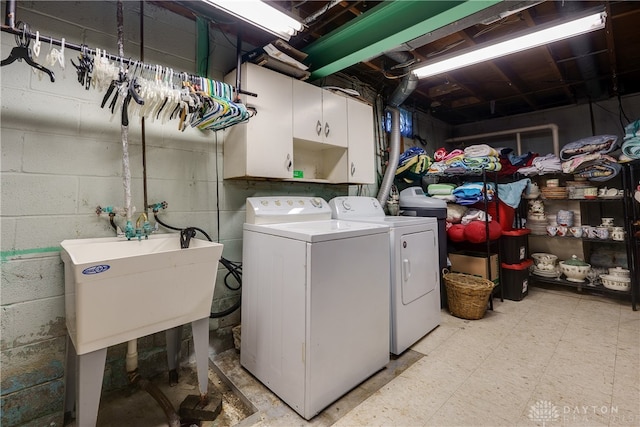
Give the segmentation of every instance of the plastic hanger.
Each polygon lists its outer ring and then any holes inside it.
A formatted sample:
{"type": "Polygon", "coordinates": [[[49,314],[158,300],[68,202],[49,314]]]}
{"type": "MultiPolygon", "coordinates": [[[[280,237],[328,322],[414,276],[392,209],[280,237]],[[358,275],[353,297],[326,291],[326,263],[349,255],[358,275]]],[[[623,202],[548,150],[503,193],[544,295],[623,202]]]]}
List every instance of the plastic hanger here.
{"type": "Polygon", "coordinates": [[[22,35],[16,35],[15,38],[18,46],[14,47],[8,57],[0,62],[0,66],[9,65],[17,60],[20,61],[24,60],[27,64],[49,75],[51,82],[55,82],[55,75],[52,71],[37,63],[33,60],[31,50],[29,47],[30,41],[30,35],[28,32],[28,25],[18,21],[18,28],[22,23],[22,35]]]}

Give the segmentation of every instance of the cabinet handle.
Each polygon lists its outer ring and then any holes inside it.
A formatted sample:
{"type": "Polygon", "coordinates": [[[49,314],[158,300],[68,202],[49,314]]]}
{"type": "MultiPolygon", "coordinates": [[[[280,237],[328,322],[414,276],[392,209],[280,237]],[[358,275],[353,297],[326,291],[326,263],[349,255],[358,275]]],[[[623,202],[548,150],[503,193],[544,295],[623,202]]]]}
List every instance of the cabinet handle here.
{"type": "Polygon", "coordinates": [[[287,157],[285,162],[285,166],[287,171],[291,171],[292,169],[292,164],[293,164],[291,159],[290,154],[287,154],[287,157]]]}
{"type": "Polygon", "coordinates": [[[329,137],[328,136],[330,132],[330,128],[328,123],[325,123],[325,128],[324,133],[325,137],[329,137]]]}
{"type": "Polygon", "coordinates": [[[318,119],[316,126],[316,132],[319,137],[322,131],[322,125],[320,121],[318,119]]]}
{"type": "Polygon", "coordinates": [[[352,177],[355,173],[356,168],[355,167],[354,163],[352,161],[351,166],[351,175],[352,177]]]}

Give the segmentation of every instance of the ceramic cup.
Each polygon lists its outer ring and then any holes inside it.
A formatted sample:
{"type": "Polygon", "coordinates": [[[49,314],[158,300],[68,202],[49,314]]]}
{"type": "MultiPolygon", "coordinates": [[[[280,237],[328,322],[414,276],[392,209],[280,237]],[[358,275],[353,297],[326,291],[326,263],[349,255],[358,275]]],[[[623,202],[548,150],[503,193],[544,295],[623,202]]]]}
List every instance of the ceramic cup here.
{"type": "Polygon", "coordinates": [[[608,239],[609,237],[609,228],[606,226],[600,226],[596,228],[596,234],[599,239],[608,239]]]}
{"type": "Polygon", "coordinates": [[[602,223],[601,224],[602,226],[611,227],[613,226],[614,219],[612,218],[607,217],[601,219],[602,223]]]}
{"type": "Polygon", "coordinates": [[[558,228],[558,227],[550,225],[546,227],[547,233],[550,236],[554,236],[557,234],[558,228]]]}
{"type": "Polygon", "coordinates": [[[623,227],[613,227],[612,231],[611,232],[611,238],[614,240],[619,241],[623,241],[625,237],[625,233],[623,227]]]}
{"type": "Polygon", "coordinates": [[[597,229],[597,228],[593,226],[589,226],[588,234],[587,237],[593,239],[598,238],[597,229]]]}
{"type": "Polygon", "coordinates": [[[607,195],[606,194],[608,189],[607,187],[603,187],[598,189],[598,196],[602,197],[607,195]]]}
{"type": "Polygon", "coordinates": [[[583,191],[584,197],[589,199],[590,198],[596,198],[598,195],[598,191],[597,187],[585,187],[583,191]]]}
{"type": "MultiPolygon", "coordinates": [[[[568,231],[568,227],[559,225],[557,228],[557,235],[560,236],[566,236],[568,231]]],[[[607,230],[608,232],[608,229],[607,230]]]]}
{"type": "Polygon", "coordinates": [[[581,227],[570,227],[569,230],[572,235],[577,238],[581,238],[583,235],[583,228],[581,227]]]}

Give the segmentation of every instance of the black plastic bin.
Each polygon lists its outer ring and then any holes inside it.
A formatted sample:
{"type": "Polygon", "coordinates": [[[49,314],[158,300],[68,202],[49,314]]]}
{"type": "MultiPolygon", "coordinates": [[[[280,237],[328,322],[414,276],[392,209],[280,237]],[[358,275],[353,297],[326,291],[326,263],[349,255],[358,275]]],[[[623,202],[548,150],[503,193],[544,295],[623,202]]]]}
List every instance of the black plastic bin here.
{"type": "Polygon", "coordinates": [[[513,301],[521,301],[528,293],[529,267],[534,264],[532,259],[527,259],[517,264],[513,264],[501,263],[501,283],[503,286],[504,298],[513,301]]]}
{"type": "Polygon", "coordinates": [[[518,264],[529,258],[528,240],[528,236],[531,232],[531,230],[526,228],[516,229],[505,231],[503,231],[500,239],[501,251],[500,249],[501,257],[501,261],[506,264],[518,264]]]}

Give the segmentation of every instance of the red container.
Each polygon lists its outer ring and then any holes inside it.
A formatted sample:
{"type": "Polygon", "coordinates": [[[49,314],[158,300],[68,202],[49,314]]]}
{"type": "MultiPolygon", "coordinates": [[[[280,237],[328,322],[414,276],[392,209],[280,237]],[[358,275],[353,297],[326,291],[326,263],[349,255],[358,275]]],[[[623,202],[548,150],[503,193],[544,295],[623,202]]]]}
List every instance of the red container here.
{"type": "Polygon", "coordinates": [[[518,264],[511,264],[501,263],[501,285],[503,286],[504,298],[509,300],[520,301],[528,294],[529,267],[534,264],[532,259],[528,259],[518,264]]]}

